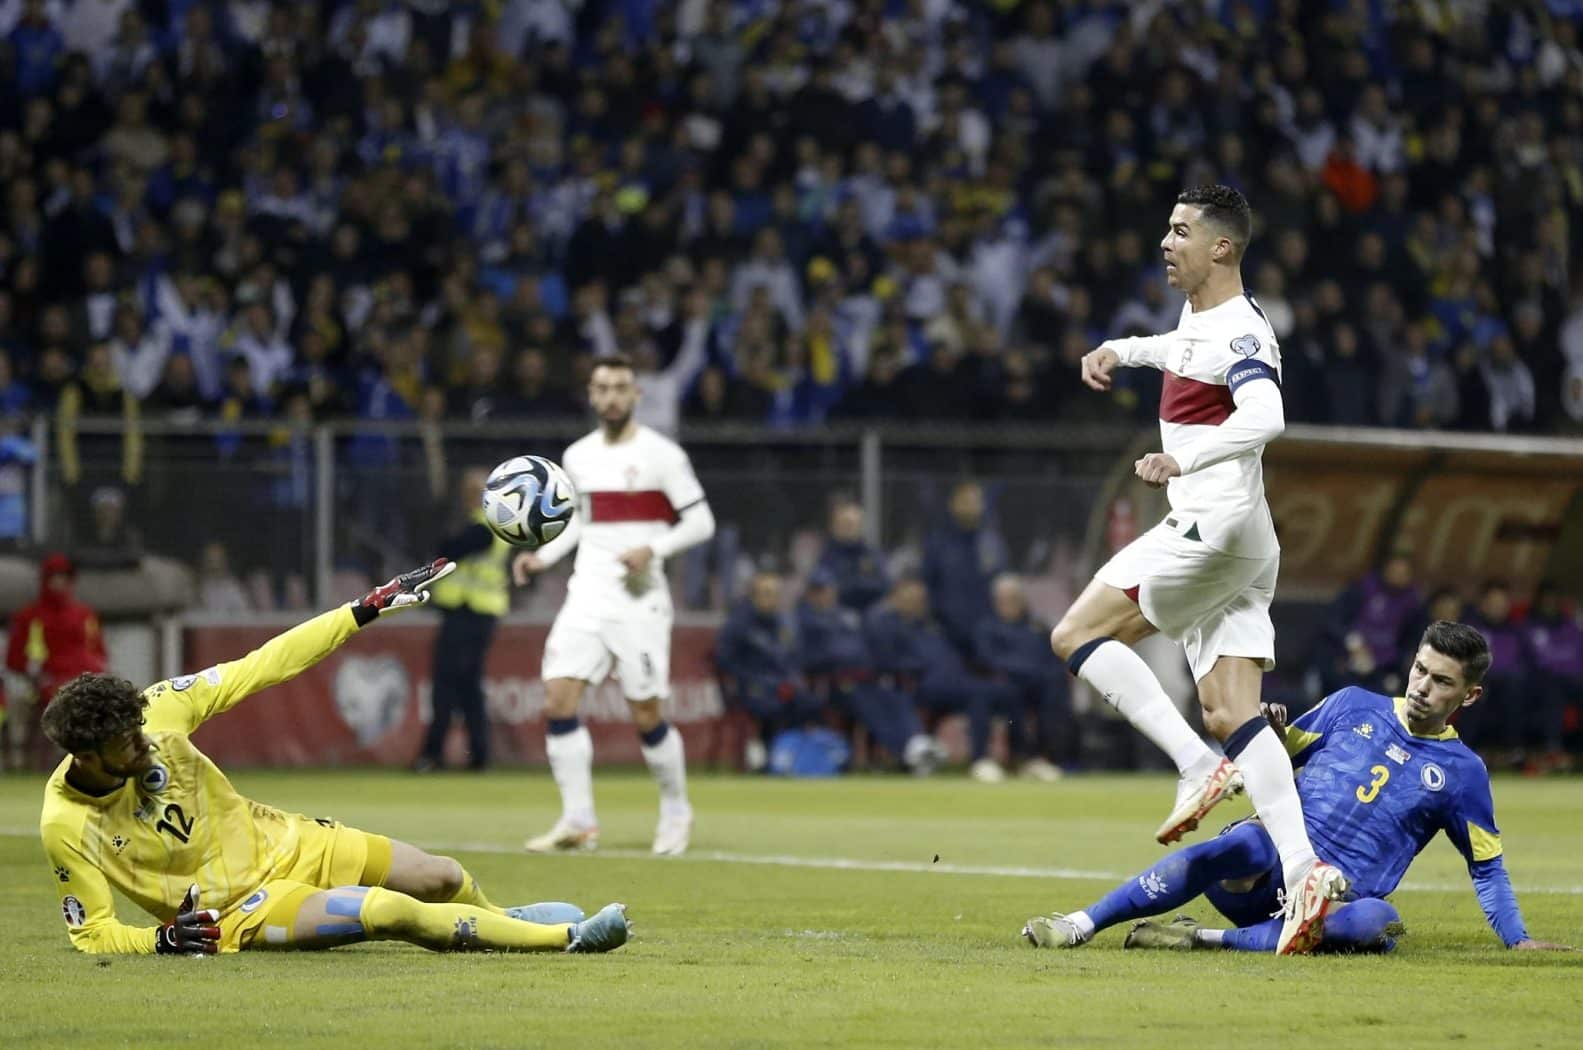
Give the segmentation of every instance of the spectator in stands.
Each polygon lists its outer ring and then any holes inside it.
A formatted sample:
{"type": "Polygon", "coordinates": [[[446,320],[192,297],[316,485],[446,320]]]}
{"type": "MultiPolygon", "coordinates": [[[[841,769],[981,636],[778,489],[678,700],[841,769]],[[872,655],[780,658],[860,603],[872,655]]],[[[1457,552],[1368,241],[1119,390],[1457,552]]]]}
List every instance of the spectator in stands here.
{"type": "Polygon", "coordinates": [[[5,724],[8,741],[5,758],[11,769],[31,769],[39,765],[34,747],[39,717],[59,688],[81,673],[102,673],[107,667],[107,655],[98,612],[75,596],[76,565],[63,553],[53,553],[44,558],[39,567],[40,585],[37,600],[14,613],[9,624],[5,674],[8,715],[5,724]]]}
{"type": "Polygon", "coordinates": [[[995,680],[1007,683],[1017,691],[1019,704],[1010,719],[1008,740],[1011,760],[1019,764],[1022,775],[1049,783],[1061,779],[1063,766],[1075,766],[1081,753],[1081,743],[1072,713],[1065,669],[1049,647],[1050,626],[1033,618],[1022,582],[1015,574],[1001,573],[992,583],[992,616],[979,623],[975,632],[975,660],[995,680]],[[1029,714],[1035,722],[1036,733],[1029,733],[1029,714]]]}
{"type": "Polygon", "coordinates": [[[977,481],[962,480],[953,485],[948,504],[948,519],[929,534],[925,545],[921,570],[929,592],[929,602],[948,638],[964,658],[973,655],[975,626],[991,615],[990,581],[1007,567],[1008,553],[999,532],[987,523],[984,490],[977,481]]]}
{"type": "Polygon", "coordinates": [[[1530,742],[1541,749],[1540,767],[1549,770],[1569,768],[1570,762],[1564,751],[1564,736],[1568,709],[1583,706],[1583,629],[1576,600],[1570,601],[1555,581],[1545,581],[1540,584],[1523,627],[1533,667],[1533,723],[1530,742]]]}
{"type": "Polygon", "coordinates": [[[1492,658],[1491,667],[1484,680],[1485,693],[1479,703],[1465,710],[1457,726],[1468,737],[1470,746],[1494,758],[1495,763],[1508,766],[1521,763],[1528,729],[1535,722],[1530,713],[1533,702],[1530,654],[1527,635],[1513,619],[1510,591],[1504,580],[1490,580],[1483,585],[1478,602],[1468,621],[1488,638],[1492,658]]]}
{"type": "Polygon", "coordinates": [[[19,414],[0,413],[0,546],[18,545],[29,536],[31,529],[29,502],[33,466],[37,461],[38,451],[24,429],[25,418],[19,414]]]}
{"type": "Polygon", "coordinates": [[[90,523],[74,548],[77,563],[84,567],[99,569],[127,568],[136,567],[144,552],[141,533],[132,522],[129,512],[127,492],[119,485],[109,484],[95,487],[89,495],[90,523]]]}
{"type": "Polygon", "coordinates": [[[882,685],[907,693],[927,718],[936,720],[948,714],[965,714],[968,720],[970,775],[981,782],[993,783],[1005,780],[1005,770],[989,754],[992,719],[1018,717],[1018,693],[1009,684],[978,679],[970,675],[964,659],[931,614],[928,588],[920,575],[904,575],[895,582],[887,599],[869,609],[864,621],[865,634],[882,685]]]}
{"type": "Polygon", "coordinates": [[[853,496],[842,494],[835,499],[829,513],[827,538],[818,558],[816,569],[825,571],[837,583],[840,604],[861,614],[885,595],[890,588],[883,554],[868,543],[865,537],[865,510],[853,496]]]}
{"type": "Polygon", "coordinates": [[[224,614],[244,614],[253,611],[253,604],[241,582],[230,570],[229,553],[224,543],[216,539],[204,544],[198,567],[198,608],[203,611],[224,614]]]}
{"type": "Polygon", "coordinates": [[[1379,569],[1366,574],[1343,592],[1334,605],[1318,643],[1323,695],[1327,695],[1348,684],[1358,684],[1394,695],[1403,687],[1399,667],[1403,655],[1412,651],[1422,627],[1422,596],[1413,581],[1413,566],[1409,555],[1399,552],[1391,555],[1379,569]]]}
{"type": "Polygon", "coordinates": [[[795,632],[782,607],[782,578],[777,572],[761,568],[752,578],[747,595],[733,608],[717,637],[715,657],[728,701],[743,708],[755,721],[760,741],[768,748],[775,735],[784,730],[800,728],[821,721],[826,707],[809,689],[799,664],[795,632]]]}
{"type": "Polygon", "coordinates": [[[844,717],[864,725],[872,738],[906,768],[919,775],[930,774],[945,756],[936,741],[926,735],[910,698],[878,682],[859,612],[838,602],[837,576],[821,565],[810,573],[797,613],[797,636],[802,669],[813,691],[844,717]]]}

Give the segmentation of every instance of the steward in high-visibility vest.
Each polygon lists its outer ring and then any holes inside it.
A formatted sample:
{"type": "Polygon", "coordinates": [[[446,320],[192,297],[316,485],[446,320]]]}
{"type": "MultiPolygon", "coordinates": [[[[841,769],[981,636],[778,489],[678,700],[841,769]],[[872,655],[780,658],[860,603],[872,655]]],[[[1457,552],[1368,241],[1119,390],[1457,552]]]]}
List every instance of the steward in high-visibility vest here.
{"type": "Polygon", "coordinates": [[[442,617],[433,652],[431,694],[433,711],[422,752],[413,766],[419,771],[443,767],[445,739],[454,714],[460,714],[466,723],[469,743],[468,767],[477,770],[488,765],[489,735],[483,677],[486,658],[498,620],[508,612],[510,603],[508,559],[511,547],[488,530],[480,503],[485,472],[469,470],[461,486],[471,511],[472,523],[443,542],[436,553],[457,563],[456,571],[433,585],[430,604],[442,617]]]}
{"type": "Polygon", "coordinates": [[[464,536],[477,542],[476,529],[483,529],[490,543],[482,550],[456,559],[457,570],[431,587],[431,608],[450,610],[464,607],[483,616],[500,617],[508,613],[510,599],[508,558],[511,546],[488,531],[483,511],[480,507],[471,516],[476,524],[454,538],[462,541],[464,536]]]}

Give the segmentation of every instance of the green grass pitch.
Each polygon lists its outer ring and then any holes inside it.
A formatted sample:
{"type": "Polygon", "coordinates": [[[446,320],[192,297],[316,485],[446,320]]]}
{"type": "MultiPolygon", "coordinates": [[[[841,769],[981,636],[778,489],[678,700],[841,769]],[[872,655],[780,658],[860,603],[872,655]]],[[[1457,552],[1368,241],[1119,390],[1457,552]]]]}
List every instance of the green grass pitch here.
{"type": "MultiPolygon", "coordinates": [[[[259,954],[208,959],[92,958],[71,951],[36,833],[40,780],[0,776],[0,1047],[319,1047],[718,1046],[1409,1047],[1573,1047],[1583,1044],[1583,954],[1507,953],[1484,924],[1458,856],[1443,838],[1430,846],[1394,899],[1410,931],[1394,958],[1281,958],[1215,952],[1123,953],[1120,929],[1075,952],[1034,952],[1015,936],[1029,914],[1079,907],[1161,854],[1149,836],[1172,792],[1165,777],[1082,776],[1054,785],[865,777],[815,782],[696,776],[692,786],[699,819],[689,857],[650,859],[654,788],[641,772],[596,776],[605,847],[597,855],[533,858],[517,852],[524,834],[544,830],[555,814],[554,788],[545,774],[415,777],[397,772],[278,772],[237,773],[238,789],[265,802],[354,824],[454,854],[473,870],[497,904],[563,898],[593,909],[613,899],[629,904],[635,938],[614,955],[433,955],[405,945],[368,945],[319,954],[259,954]]],[[[1534,936],[1583,944],[1583,780],[1498,780],[1495,792],[1508,858],[1534,936]]],[[[123,920],[143,918],[123,902],[123,920]]]]}

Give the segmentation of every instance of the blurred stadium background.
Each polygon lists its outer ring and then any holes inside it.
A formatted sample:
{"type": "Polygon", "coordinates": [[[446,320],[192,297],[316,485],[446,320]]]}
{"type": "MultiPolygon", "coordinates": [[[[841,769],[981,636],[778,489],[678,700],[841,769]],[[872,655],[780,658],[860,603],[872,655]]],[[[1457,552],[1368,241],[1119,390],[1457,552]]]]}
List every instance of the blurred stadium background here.
{"type": "MultiPolygon", "coordinates": [[[[1273,695],[1301,703],[1352,667],[1353,584],[1405,554],[1418,618],[1445,587],[1456,612],[1513,631],[1526,682],[1583,655],[1551,652],[1523,624],[1540,583],[1551,582],[1574,629],[1583,576],[1583,363],[1583,60],[1577,3],[1145,2],[499,0],[486,3],[29,0],[0,4],[0,405],[0,609],[30,601],[47,551],[72,553],[81,597],[101,611],[115,670],[139,682],[210,664],[423,558],[461,521],[460,474],[525,451],[554,456],[585,429],[581,383],[595,358],[620,349],[643,368],[645,422],[677,435],[691,454],[721,525],[715,541],[675,562],[677,722],[699,724],[694,757],[733,765],[739,758],[711,668],[712,631],[755,567],[771,563],[798,583],[817,559],[833,500],[854,496],[893,575],[916,565],[958,479],[983,482],[989,518],[1042,618],[1055,618],[1097,563],[1159,515],[1159,497],[1128,481],[1131,461],[1154,444],[1158,376],[1131,374],[1110,397],[1081,390],[1075,360],[1105,338],[1172,327],[1179,308],[1153,251],[1171,200],[1184,184],[1227,181],[1250,196],[1258,227],[1244,273],[1283,341],[1289,432],[1265,457],[1284,552],[1273,695]],[[1508,588],[1509,616],[1486,600],[1492,580],[1508,588]]],[[[294,717],[263,735],[241,710],[204,742],[222,763],[405,763],[412,760],[427,699],[429,619],[367,636],[283,696],[294,717]]],[[[502,761],[542,759],[538,646],[565,586],[565,567],[519,592],[487,677],[502,761]]],[[[1153,760],[1079,696],[1086,766],[1129,766],[1153,760]]],[[[1564,768],[1553,739],[1500,739],[1529,768],[1564,768]]],[[[1192,685],[1168,649],[1150,657],[1187,703],[1192,685]]],[[[636,759],[631,733],[611,733],[601,756],[636,759]]],[[[626,716],[610,692],[588,714],[606,727],[626,716]]],[[[1575,749],[1578,715],[1568,699],[1558,730],[1575,749]]],[[[1367,662],[1399,664],[1399,645],[1367,662]]]]}

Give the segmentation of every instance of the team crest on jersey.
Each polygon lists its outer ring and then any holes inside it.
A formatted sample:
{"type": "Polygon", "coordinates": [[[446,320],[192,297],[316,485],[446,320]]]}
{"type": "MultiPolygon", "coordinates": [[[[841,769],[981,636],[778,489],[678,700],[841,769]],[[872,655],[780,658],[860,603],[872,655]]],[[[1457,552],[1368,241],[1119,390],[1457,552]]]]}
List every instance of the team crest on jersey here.
{"type": "Polygon", "coordinates": [[[1398,764],[1405,764],[1411,757],[1409,753],[1395,743],[1387,745],[1386,754],[1390,759],[1398,764]]]}
{"type": "Polygon", "coordinates": [[[54,871],[60,882],[70,882],[70,870],[63,866],[55,866],[54,871]]]}
{"type": "Polygon", "coordinates": [[[1230,348],[1236,353],[1244,357],[1250,358],[1256,355],[1261,349],[1261,344],[1257,337],[1251,334],[1247,334],[1231,339],[1230,348]]]}
{"type": "Polygon", "coordinates": [[[247,899],[241,906],[240,910],[245,914],[249,914],[258,909],[267,899],[268,895],[265,890],[260,889],[247,899]]]}
{"type": "Polygon", "coordinates": [[[1422,768],[1421,779],[1424,787],[1433,792],[1439,792],[1446,784],[1446,774],[1437,764],[1429,763],[1422,768]]]}
{"type": "Polygon", "coordinates": [[[170,776],[167,768],[157,763],[141,776],[140,785],[145,792],[152,794],[157,794],[163,792],[170,782],[170,776]]]}
{"type": "Polygon", "coordinates": [[[186,690],[196,683],[200,677],[213,686],[218,686],[221,680],[221,676],[218,666],[213,666],[195,674],[181,675],[170,679],[170,686],[173,691],[181,692],[186,690]]]}
{"type": "Polygon", "coordinates": [[[111,844],[118,856],[125,848],[130,841],[120,834],[115,834],[111,840],[111,844]]]}
{"type": "Polygon", "coordinates": [[[86,918],[86,911],[81,901],[73,895],[68,895],[62,899],[62,911],[66,924],[70,927],[75,928],[83,925],[86,918]]]}
{"type": "Polygon", "coordinates": [[[1372,739],[1374,728],[1371,722],[1365,722],[1355,727],[1354,732],[1365,739],[1372,739]]]}

